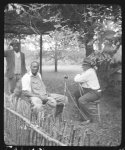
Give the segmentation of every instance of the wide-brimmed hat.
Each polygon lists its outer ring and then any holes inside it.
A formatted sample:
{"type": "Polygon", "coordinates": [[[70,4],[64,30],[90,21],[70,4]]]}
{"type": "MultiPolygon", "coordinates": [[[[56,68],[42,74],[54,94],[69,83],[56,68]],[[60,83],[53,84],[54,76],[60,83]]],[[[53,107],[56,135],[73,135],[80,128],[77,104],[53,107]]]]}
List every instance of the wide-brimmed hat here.
{"type": "Polygon", "coordinates": [[[91,61],[88,59],[84,59],[82,63],[82,66],[87,65],[85,66],[90,66],[91,68],[91,61]]]}

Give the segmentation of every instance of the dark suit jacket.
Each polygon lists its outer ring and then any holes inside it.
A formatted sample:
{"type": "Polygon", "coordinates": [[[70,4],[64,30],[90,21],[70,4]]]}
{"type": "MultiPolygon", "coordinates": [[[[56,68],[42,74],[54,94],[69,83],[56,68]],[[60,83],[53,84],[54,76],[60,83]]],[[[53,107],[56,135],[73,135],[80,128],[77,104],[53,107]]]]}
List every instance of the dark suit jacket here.
{"type": "MultiPolygon", "coordinates": [[[[7,66],[6,71],[6,75],[8,78],[12,78],[14,76],[15,62],[15,55],[13,50],[6,50],[8,51],[4,51],[4,57],[6,57],[7,66]]],[[[27,71],[26,70],[25,61],[25,57],[24,53],[20,52],[21,54],[21,75],[23,76],[27,71]]]]}

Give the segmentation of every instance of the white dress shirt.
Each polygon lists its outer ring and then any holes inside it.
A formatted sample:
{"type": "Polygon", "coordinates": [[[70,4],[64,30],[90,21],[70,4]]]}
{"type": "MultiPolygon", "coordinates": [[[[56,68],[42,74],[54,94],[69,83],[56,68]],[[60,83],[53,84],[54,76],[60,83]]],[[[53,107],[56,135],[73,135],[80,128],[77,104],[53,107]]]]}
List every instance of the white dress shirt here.
{"type": "MultiPolygon", "coordinates": [[[[22,90],[23,90],[26,91],[24,90],[31,92],[31,78],[32,74],[31,71],[27,73],[22,77],[22,90]]],[[[40,73],[37,73],[41,79],[42,80],[40,73]]]]}
{"type": "Polygon", "coordinates": [[[17,54],[14,50],[14,53],[18,59],[20,56],[20,52],[17,52],[17,54]]]}
{"type": "Polygon", "coordinates": [[[85,71],[81,74],[77,74],[74,79],[74,81],[82,84],[82,87],[86,88],[90,88],[94,90],[96,90],[100,89],[99,81],[98,80],[95,70],[92,68],[89,69],[85,71]]]}
{"type": "Polygon", "coordinates": [[[21,74],[21,61],[20,52],[16,53],[14,50],[15,58],[15,74],[21,74]]]}

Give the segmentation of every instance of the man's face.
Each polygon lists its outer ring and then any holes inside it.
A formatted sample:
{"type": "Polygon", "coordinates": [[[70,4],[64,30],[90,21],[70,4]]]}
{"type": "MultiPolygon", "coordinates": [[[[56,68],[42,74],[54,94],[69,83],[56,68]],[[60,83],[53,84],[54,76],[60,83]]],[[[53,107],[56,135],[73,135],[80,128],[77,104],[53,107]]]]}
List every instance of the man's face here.
{"type": "Polygon", "coordinates": [[[20,45],[16,43],[16,44],[13,45],[13,49],[15,52],[19,52],[20,50],[20,45]]]}
{"type": "Polygon", "coordinates": [[[31,65],[31,71],[33,75],[36,75],[39,69],[39,65],[35,62],[34,61],[31,65]]]}

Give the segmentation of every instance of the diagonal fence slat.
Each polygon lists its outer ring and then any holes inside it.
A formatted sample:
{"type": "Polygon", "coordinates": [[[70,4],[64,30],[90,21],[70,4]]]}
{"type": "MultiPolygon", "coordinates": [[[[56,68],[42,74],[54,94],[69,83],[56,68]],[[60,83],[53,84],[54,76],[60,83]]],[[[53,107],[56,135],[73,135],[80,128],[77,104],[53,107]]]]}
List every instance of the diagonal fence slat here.
{"type": "Polygon", "coordinates": [[[9,130],[9,133],[14,141],[17,145],[37,145],[41,143],[41,146],[55,145],[60,146],[66,146],[66,145],[55,139],[49,136],[40,130],[35,126],[26,118],[21,115],[15,111],[9,108],[4,106],[6,118],[5,116],[5,132],[8,132],[9,130]],[[35,133],[33,136],[33,132],[35,133]],[[14,122],[12,121],[15,120],[14,122]],[[39,139],[38,141],[36,140],[39,139]]]}

